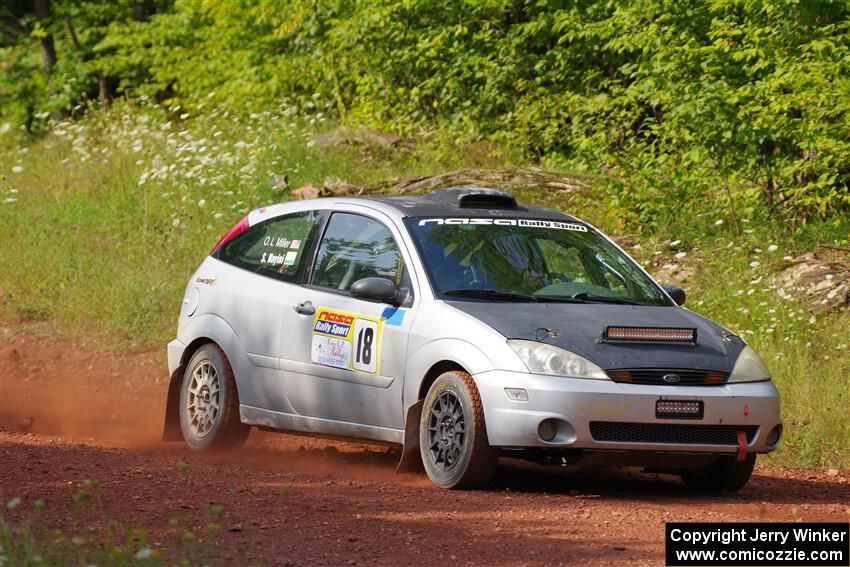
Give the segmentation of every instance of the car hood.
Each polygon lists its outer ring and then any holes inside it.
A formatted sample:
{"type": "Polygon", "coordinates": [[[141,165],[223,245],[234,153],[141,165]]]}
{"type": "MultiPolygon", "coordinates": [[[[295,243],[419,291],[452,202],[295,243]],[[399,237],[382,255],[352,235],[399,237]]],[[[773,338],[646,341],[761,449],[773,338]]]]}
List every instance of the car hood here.
{"type": "Polygon", "coordinates": [[[446,301],[449,305],[478,319],[509,339],[536,340],[569,350],[584,357],[606,370],[646,368],[671,369],[692,369],[731,372],[738,355],[745,344],[742,340],[718,325],[684,308],[671,306],[622,305],[610,304],[518,303],[479,301],[446,301]],[[697,328],[697,344],[681,344],[606,342],[601,339],[607,326],[697,328]]]}

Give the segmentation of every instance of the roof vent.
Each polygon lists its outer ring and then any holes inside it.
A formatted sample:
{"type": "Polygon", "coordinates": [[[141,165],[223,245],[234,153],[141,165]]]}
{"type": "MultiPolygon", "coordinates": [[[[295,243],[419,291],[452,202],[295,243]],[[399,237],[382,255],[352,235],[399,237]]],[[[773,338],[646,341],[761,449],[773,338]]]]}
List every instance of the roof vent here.
{"type": "Polygon", "coordinates": [[[517,209],[518,205],[512,194],[504,191],[492,189],[472,187],[464,188],[451,188],[434,191],[426,195],[425,199],[458,206],[462,208],[483,209],[517,209]]]}

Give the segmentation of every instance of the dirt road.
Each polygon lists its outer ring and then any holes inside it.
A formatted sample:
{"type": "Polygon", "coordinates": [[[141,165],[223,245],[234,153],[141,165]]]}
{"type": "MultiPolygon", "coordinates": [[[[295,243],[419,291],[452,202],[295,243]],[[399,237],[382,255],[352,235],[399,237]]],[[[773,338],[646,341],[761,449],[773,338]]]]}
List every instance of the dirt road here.
{"type": "Polygon", "coordinates": [[[707,498],[687,491],[675,478],[623,471],[602,476],[595,472],[504,462],[490,491],[460,492],[436,490],[424,476],[394,474],[395,457],[382,448],[254,432],[245,448],[234,454],[196,455],[177,444],[163,444],[159,440],[166,386],[163,354],[106,355],[84,345],[57,343],[46,336],[16,335],[0,332],[0,503],[20,496],[21,506],[1,512],[11,523],[20,522],[38,498],[46,502],[42,522],[69,533],[106,534],[113,520],[122,534],[129,526],[146,530],[149,544],[170,557],[187,557],[212,564],[313,565],[347,565],[470,564],[481,565],[662,564],[664,521],[850,520],[850,471],[808,471],[759,466],[749,485],[737,495],[707,498]],[[82,489],[90,498],[80,505],[72,500],[82,489]]]}

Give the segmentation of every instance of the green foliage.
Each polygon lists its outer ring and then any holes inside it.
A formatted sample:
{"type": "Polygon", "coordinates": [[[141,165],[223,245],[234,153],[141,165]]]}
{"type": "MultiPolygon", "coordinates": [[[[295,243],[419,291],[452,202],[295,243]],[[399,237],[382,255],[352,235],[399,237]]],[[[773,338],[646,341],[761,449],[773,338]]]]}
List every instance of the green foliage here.
{"type": "Polygon", "coordinates": [[[627,222],[643,228],[667,223],[686,206],[692,211],[708,202],[736,199],[794,220],[848,211],[850,202],[850,7],[845,0],[685,0],[455,0],[322,0],[182,0],[145,3],[152,9],[139,18],[132,0],[113,3],[56,1],[52,28],[23,17],[30,31],[26,41],[9,42],[0,55],[6,63],[0,100],[13,102],[7,115],[30,120],[61,108],[68,111],[106,85],[109,96],[145,96],[185,110],[215,107],[256,113],[296,105],[304,112],[335,114],[346,121],[412,134],[437,127],[462,140],[487,139],[519,149],[532,159],[593,173],[606,172],[610,191],[627,222]],[[50,78],[39,73],[34,36],[50,30],[57,39],[59,62],[50,78]],[[62,23],[68,17],[80,29],[77,48],[62,23]]]}
{"type": "MultiPolygon", "coordinates": [[[[23,502],[22,498],[14,497],[6,503],[6,510],[0,513],[0,564],[4,565],[36,567],[82,565],[104,565],[150,567],[157,567],[163,564],[160,551],[150,548],[145,532],[128,527],[121,534],[116,523],[111,521],[106,535],[99,533],[91,526],[85,524],[78,518],[63,530],[49,529],[43,516],[45,505],[44,500],[34,500],[31,511],[17,510],[23,502]],[[12,518],[3,517],[7,512],[12,518]]],[[[78,499],[77,492],[72,498],[75,508],[84,505],[85,500],[78,499]]]]}

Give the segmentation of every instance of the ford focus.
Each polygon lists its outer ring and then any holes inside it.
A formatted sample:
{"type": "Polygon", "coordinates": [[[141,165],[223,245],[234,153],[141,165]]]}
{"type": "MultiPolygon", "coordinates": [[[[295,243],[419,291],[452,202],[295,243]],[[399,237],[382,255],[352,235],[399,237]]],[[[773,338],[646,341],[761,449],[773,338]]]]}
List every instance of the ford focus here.
{"type": "Polygon", "coordinates": [[[194,450],[240,446],[251,428],[385,444],[400,448],[401,466],[421,465],[436,486],[458,488],[486,485],[502,455],[545,463],[638,467],[678,475],[694,490],[737,491],[749,480],[757,454],[776,450],[782,433],[779,395],[760,356],[736,334],[684,307],[684,290],[658,284],[616,244],[589,223],[563,213],[518,203],[509,192],[464,186],[436,191],[424,196],[336,198],[290,202],[253,210],[222,238],[188,281],[179,317],[177,337],[167,346],[170,380],[164,438],[184,441],[194,450]]]}

